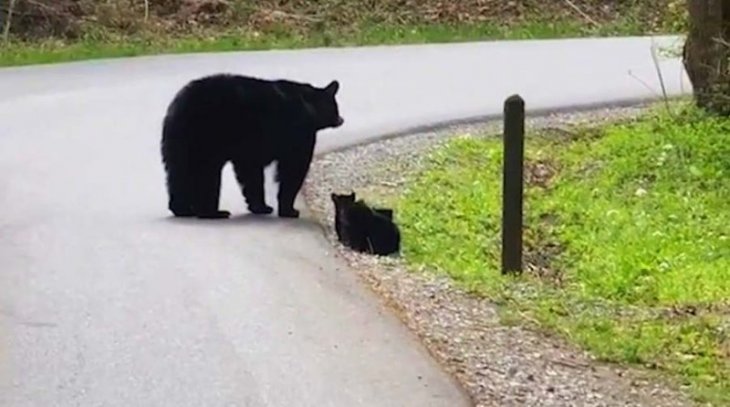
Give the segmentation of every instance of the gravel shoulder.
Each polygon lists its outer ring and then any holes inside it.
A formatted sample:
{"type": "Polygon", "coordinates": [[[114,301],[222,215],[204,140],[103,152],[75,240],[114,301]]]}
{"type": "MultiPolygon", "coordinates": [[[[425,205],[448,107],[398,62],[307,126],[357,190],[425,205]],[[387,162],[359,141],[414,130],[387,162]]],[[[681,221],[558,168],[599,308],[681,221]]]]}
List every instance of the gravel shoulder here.
{"type": "MultiPolygon", "coordinates": [[[[409,272],[401,259],[366,256],[347,250],[337,242],[333,227],[333,209],[329,196],[332,191],[342,192],[387,189],[396,190],[404,184],[406,174],[419,166],[420,160],[427,152],[450,138],[470,134],[497,134],[501,132],[501,122],[493,121],[479,124],[458,126],[381,141],[319,156],[313,162],[304,190],[304,197],[312,216],[323,226],[326,236],[349,265],[398,315],[405,324],[417,334],[434,357],[452,374],[456,377],[478,406],[689,406],[694,404],[681,391],[647,372],[598,362],[589,355],[557,337],[522,326],[507,326],[500,321],[498,307],[488,299],[478,298],[453,285],[448,279],[425,270],[419,273],[409,272]]],[[[605,109],[530,118],[527,124],[528,131],[535,128],[553,128],[560,131],[573,124],[598,124],[639,114],[643,107],[605,109]]]]}

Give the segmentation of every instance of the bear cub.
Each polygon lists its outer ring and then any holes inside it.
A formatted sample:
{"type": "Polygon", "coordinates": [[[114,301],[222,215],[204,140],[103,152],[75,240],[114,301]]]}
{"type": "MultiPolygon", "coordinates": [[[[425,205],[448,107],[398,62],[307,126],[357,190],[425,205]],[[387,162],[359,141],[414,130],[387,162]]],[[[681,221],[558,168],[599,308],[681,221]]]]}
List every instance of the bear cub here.
{"type": "Polygon", "coordinates": [[[166,178],[169,210],[177,217],[228,218],[231,212],[219,209],[222,168],[227,162],[231,162],[249,211],[254,214],[270,214],[274,209],[265,203],[264,182],[264,168],[273,162],[277,165],[276,180],[279,184],[278,199],[278,216],[296,218],[300,214],[294,207],[294,202],[308,172],[314,151],[317,131],[339,127],[345,122],[340,115],[336,98],[340,83],[333,81],[324,88],[287,80],[267,80],[235,74],[216,74],[191,81],[177,93],[168,107],[163,124],[161,149],[166,178]]]}
{"type": "Polygon", "coordinates": [[[339,241],[344,245],[359,252],[380,255],[387,255],[398,252],[400,248],[400,232],[397,226],[393,221],[393,209],[377,208],[371,208],[361,200],[356,201],[355,193],[348,194],[340,194],[332,193],[331,198],[335,208],[335,229],[339,241]]]}

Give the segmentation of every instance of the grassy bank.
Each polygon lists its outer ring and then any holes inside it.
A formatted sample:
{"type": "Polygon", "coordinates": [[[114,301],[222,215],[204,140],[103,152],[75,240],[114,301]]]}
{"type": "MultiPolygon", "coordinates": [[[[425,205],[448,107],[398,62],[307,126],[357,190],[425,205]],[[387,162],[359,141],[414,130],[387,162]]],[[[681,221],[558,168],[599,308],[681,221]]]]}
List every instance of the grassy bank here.
{"type": "MultiPolygon", "coordinates": [[[[306,36],[292,33],[264,33],[245,31],[235,31],[203,35],[180,35],[173,37],[162,37],[149,34],[142,34],[126,37],[97,39],[92,37],[72,42],[49,40],[38,42],[12,42],[0,47],[0,66],[12,66],[104,58],[126,57],[167,53],[221,52],[246,50],[291,49],[314,47],[432,43],[440,43],[494,39],[529,39],[562,38],[584,36],[589,34],[579,26],[569,22],[559,23],[548,23],[534,22],[509,27],[485,24],[475,25],[382,26],[376,25],[368,26],[356,31],[333,32],[326,31],[310,33],[306,36]]],[[[595,34],[631,33],[631,31],[618,31],[604,30],[595,34]]]]}
{"type": "MultiPolygon", "coordinates": [[[[0,44],[0,66],[20,65],[165,53],[247,50],[405,43],[424,43],[500,39],[517,39],[677,33],[684,31],[686,18],[682,1],[676,0],[658,0],[623,2],[611,0],[575,0],[576,9],[563,2],[548,3],[530,0],[522,0],[506,3],[499,0],[469,0],[452,4],[434,0],[425,0],[418,5],[386,0],[372,4],[352,1],[292,2],[285,4],[269,1],[254,2],[243,0],[223,2],[210,0],[194,2],[165,1],[155,2],[147,18],[136,2],[133,8],[119,0],[102,3],[79,0],[41,0],[30,2],[18,1],[20,9],[13,22],[9,41],[0,44]],[[199,4],[198,8],[185,7],[189,3],[199,4]]],[[[0,11],[0,21],[7,19],[0,11]]]]}
{"type": "Polygon", "coordinates": [[[531,324],[561,334],[607,361],[638,364],[672,375],[691,388],[698,399],[720,405],[730,405],[730,238],[727,227],[730,222],[730,121],[711,118],[689,108],[676,117],[658,110],[637,121],[598,129],[579,128],[569,133],[532,134],[527,144],[526,241],[527,274],[519,278],[503,278],[499,272],[502,143],[493,138],[460,138],[429,155],[426,166],[413,176],[407,188],[396,201],[398,218],[403,230],[405,259],[416,269],[425,268],[446,273],[465,287],[502,303],[506,320],[531,324]]]}

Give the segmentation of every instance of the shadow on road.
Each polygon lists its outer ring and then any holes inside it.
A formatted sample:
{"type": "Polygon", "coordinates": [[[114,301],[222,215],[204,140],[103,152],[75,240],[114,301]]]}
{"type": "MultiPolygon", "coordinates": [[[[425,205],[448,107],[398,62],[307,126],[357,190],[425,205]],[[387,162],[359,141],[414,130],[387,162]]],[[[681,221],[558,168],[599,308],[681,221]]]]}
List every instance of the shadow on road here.
{"type": "Polygon", "coordinates": [[[243,227],[250,226],[257,227],[265,225],[279,227],[285,226],[297,230],[316,230],[321,231],[323,227],[313,219],[303,217],[296,219],[277,218],[276,214],[270,215],[254,215],[250,213],[244,213],[246,214],[234,215],[227,219],[208,219],[186,218],[178,218],[171,215],[157,219],[174,224],[196,226],[235,227],[243,227]]]}

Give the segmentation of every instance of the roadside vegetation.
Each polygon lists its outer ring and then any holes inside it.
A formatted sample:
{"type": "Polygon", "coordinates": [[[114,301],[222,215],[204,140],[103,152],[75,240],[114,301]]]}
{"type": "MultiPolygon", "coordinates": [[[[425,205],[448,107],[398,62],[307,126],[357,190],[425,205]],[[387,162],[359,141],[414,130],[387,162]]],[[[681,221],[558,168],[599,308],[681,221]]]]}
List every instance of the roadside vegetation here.
{"type": "Polygon", "coordinates": [[[730,184],[730,120],[702,113],[693,106],[673,104],[674,115],[655,108],[640,119],[601,127],[530,133],[526,142],[525,275],[505,278],[500,274],[501,182],[502,146],[499,137],[457,137],[431,153],[398,197],[391,197],[404,237],[404,258],[414,270],[427,269],[447,274],[464,287],[503,305],[505,321],[524,323],[564,336],[606,361],[637,364],[678,379],[701,401],[730,406],[730,184]]]}
{"type": "Polygon", "coordinates": [[[340,0],[282,2],[270,0],[169,0],[155,1],[133,0],[1,0],[0,5],[0,33],[4,34],[0,44],[0,65],[4,66],[162,53],[169,53],[380,44],[441,42],[494,39],[550,38],[684,32],[686,25],[686,8],[683,0],[561,0],[557,1],[525,0],[510,1],[488,0],[445,1],[437,0],[380,0],[376,1],[340,0]],[[12,3],[13,13],[8,12],[12,3]]]}

